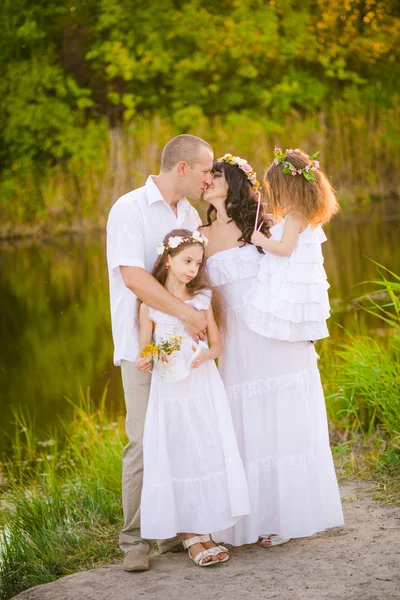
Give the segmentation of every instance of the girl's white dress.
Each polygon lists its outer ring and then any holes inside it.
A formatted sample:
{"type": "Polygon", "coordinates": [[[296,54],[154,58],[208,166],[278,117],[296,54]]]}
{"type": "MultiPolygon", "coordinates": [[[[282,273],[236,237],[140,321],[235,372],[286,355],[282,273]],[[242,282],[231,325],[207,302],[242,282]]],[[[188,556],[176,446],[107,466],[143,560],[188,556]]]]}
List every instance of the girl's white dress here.
{"type": "MultiPolygon", "coordinates": [[[[261,261],[257,275],[249,289],[245,292],[244,302],[246,306],[245,319],[250,329],[269,338],[291,341],[315,341],[329,336],[326,320],[330,315],[328,292],[329,286],[323,264],[323,257],[321,245],[327,239],[321,227],[312,228],[309,223],[307,228],[301,233],[291,255],[286,257],[278,256],[266,251],[261,261]]],[[[271,240],[281,241],[286,218],[271,228],[271,240]]]]}
{"type": "Polygon", "coordinates": [[[306,341],[291,342],[268,338],[249,329],[244,319],[245,309],[243,298],[257,276],[261,255],[252,244],[219,252],[207,260],[208,270],[213,284],[219,288],[226,303],[227,329],[224,341],[224,352],[219,361],[219,369],[229,400],[238,444],[245,470],[250,497],[251,514],[243,517],[233,526],[223,531],[214,530],[215,539],[237,545],[256,542],[261,534],[277,534],[284,538],[309,536],[326,528],[344,524],[341,503],[329,443],[325,405],[314,346],[306,341]]]}
{"type": "MultiPolygon", "coordinates": [[[[236,440],[227,395],[214,361],[210,360],[191,370],[187,378],[171,383],[165,381],[153,370],[149,402],[145,423],[143,447],[144,457],[144,475],[141,502],[141,534],[145,539],[168,539],[183,531],[203,534],[233,526],[240,516],[250,513],[249,498],[245,475],[236,440]]],[[[179,319],[150,308],[148,313],[155,324],[154,338],[157,344],[163,338],[179,335],[183,336],[182,351],[188,361],[193,354],[193,340],[186,334],[183,324],[179,319]]],[[[207,290],[198,294],[187,303],[200,310],[205,310],[210,306],[211,292],[207,290]]]]}

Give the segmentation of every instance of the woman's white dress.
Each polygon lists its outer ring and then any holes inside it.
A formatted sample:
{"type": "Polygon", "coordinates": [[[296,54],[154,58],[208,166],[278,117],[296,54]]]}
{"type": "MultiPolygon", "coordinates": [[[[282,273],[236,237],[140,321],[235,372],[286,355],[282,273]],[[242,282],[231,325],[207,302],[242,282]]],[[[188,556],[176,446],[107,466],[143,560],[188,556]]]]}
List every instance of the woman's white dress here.
{"type": "MultiPolygon", "coordinates": [[[[310,224],[299,236],[297,243],[290,256],[282,257],[266,251],[261,260],[258,272],[244,298],[244,302],[246,306],[245,319],[250,329],[269,338],[291,341],[315,341],[329,336],[326,320],[330,315],[328,292],[329,286],[323,264],[322,243],[327,239],[321,227],[312,228],[310,224]]],[[[271,240],[281,241],[286,219],[286,218],[271,228],[271,240]]]]}
{"type": "MultiPolygon", "coordinates": [[[[228,401],[224,387],[214,361],[210,360],[203,363],[182,380],[171,383],[165,381],[153,370],[149,402],[145,423],[143,447],[144,459],[144,475],[141,502],[141,536],[150,539],[168,539],[181,532],[204,534],[233,526],[240,516],[250,513],[248,492],[245,475],[236,440],[228,401]]],[[[179,319],[150,308],[148,313],[155,324],[154,338],[157,344],[163,339],[178,335],[183,336],[182,351],[188,361],[193,354],[193,340],[186,334],[183,324],[179,319]]],[[[205,310],[210,306],[211,292],[206,290],[187,302],[198,309],[205,310]]]]}
{"type": "Polygon", "coordinates": [[[219,361],[219,369],[229,399],[237,439],[245,470],[250,497],[251,514],[243,517],[234,525],[222,531],[213,530],[216,540],[238,545],[256,542],[260,534],[276,533],[284,538],[304,537],[334,526],[343,525],[343,518],[339,493],[329,442],[325,405],[314,346],[306,341],[291,342],[268,338],[249,329],[244,319],[245,308],[243,297],[257,275],[261,256],[252,244],[219,252],[207,260],[208,269],[213,285],[218,287],[226,303],[227,329],[224,341],[224,352],[219,361]]]}

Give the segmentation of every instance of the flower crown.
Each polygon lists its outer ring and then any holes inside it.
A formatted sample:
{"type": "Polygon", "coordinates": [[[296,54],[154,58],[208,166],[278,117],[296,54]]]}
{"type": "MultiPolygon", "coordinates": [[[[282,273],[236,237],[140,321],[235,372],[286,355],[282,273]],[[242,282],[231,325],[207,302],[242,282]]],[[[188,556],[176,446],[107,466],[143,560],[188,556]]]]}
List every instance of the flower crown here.
{"type": "Polygon", "coordinates": [[[207,247],[208,239],[198,231],[194,231],[190,237],[177,236],[173,236],[169,237],[166,244],[162,243],[158,245],[156,249],[157,255],[161,256],[165,251],[167,249],[173,249],[177,248],[180,244],[188,242],[196,243],[200,243],[207,247]]]}
{"type": "Polygon", "coordinates": [[[250,164],[246,160],[241,158],[237,156],[234,156],[228,153],[223,156],[224,157],[218,158],[216,162],[224,162],[228,164],[233,165],[237,167],[242,170],[248,179],[253,188],[257,190],[260,185],[256,177],[256,172],[254,172],[250,164]]]}
{"type": "Polygon", "coordinates": [[[275,158],[273,164],[275,165],[282,164],[283,168],[282,170],[284,174],[291,174],[292,176],[301,175],[308,181],[316,181],[315,171],[319,168],[320,164],[316,158],[320,152],[318,151],[309,156],[309,160],[305,167],[297,170],[292,163],[288,160],[288,156],[301,151],[298,149],[290,149],[285,152],[280,148],[275,148],[274,153],[275,158]]]}

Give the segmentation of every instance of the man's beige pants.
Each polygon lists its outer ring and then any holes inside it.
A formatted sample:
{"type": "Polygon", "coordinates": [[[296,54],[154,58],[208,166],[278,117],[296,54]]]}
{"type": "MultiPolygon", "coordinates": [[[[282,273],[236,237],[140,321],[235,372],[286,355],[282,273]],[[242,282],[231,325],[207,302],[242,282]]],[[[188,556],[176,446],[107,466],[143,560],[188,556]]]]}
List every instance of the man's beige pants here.
{"type": "MultiPolygon", "coordinates": [[[[151,374],[139,371],[134,362],[126,361],[121,361],[121,369],[126,409],[126,431],[129,441],[123,452],[122,487],[122,499],[124,518],[124,526],[119,537],[120,548],[126,553],[130,550],[141,550],[150,551],[152,544],[152,540],[142,540],[140,533],[140,507],[143,478],[143,438],[145,418],[148,404],[151,378],[151,374]]],[[[183,536],[160,542],[158,542],[160,552],[165,552],[178,543],[183,536]]]]}
{"type": "Polygon", "coordinates": [[[140,507],[143,476],[143,436],[145,419],[150,390],[151,374],[140,371],[132,361],[121,361],[121,370],[126,409],[126,431],[129,441],[123,452],[122,479],[122,499],[124,518],[124,526],[119,537],[119,546],[125,553],[132,549],[149,551],[151,542],[143,541],[140,535],[140,507]]]}

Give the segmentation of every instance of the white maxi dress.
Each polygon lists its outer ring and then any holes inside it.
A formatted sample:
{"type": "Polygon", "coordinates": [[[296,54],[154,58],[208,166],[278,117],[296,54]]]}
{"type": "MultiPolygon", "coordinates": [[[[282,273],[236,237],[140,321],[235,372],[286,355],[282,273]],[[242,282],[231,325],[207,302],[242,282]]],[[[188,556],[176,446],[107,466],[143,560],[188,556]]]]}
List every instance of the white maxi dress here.
{"type": "MultiPolygon", "coordinates": [[[[175,382],[167,382],[153,369],[149,402],[145,423],[143,446],[144,464],[144,475],[141,502],[141,535],[147,539],[167,539],[183,532],[206,534],[216,530],[232,527],[241,516],[251,512],[245,474],[234,432],[233,422],[225,389],[214,361],[210,360],[191,370],[187,377],[175,382]]],[[[150,318],[155,322],[154,338],[156,342],[174,336],[183,336],[182,351],[188,362],[193,354],[193,341],[186,333],[181,320],[153,309],[149,309],[150,318]]],[[[205,310],[210,306],[211,292],[206,290],[187,302],[198,310],[205,310]]]]}
{"type": "Polygon", "coordinates": [[[257,274],[261,257],[254,245],[245,245],[216,253],[207,260],[208,270],[213,284],[219,288],[226,303],[227,319],[227,330],[224,341],[224,352],[219,361],[219,369],[229,400],[238,444],[245,470],[251,505],[251,514],[243,517],[234,525],[222,531],[214,530],[215,539],[236,545],[256,542],[261,534],[277,534],[283,538],[306,537],[330,527],[343,525],[343,518],[338,487],[329,443],[326,410],[314,346],[307,341],[293,342],[267,338],[250,329],[244,319],[245,308],[243,298],[257,274]]]}

